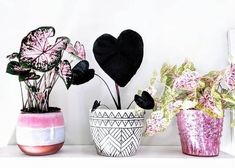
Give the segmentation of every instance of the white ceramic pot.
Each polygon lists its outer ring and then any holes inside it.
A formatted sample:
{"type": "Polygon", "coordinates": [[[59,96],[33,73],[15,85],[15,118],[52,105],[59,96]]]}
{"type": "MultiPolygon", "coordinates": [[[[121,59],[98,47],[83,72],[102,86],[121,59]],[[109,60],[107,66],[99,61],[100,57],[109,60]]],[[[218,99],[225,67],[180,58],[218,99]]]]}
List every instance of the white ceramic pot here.
{"type": "Polygon", "coordinates": [[[117,110],[99,109],[94,110],[96,111],[90,112],[89,116],[90,128],[91,133],[97,152],[100,155],[114,157],[123,157],[135,155],[138,149],[141,140],[144,123],[144,114],[138,114],[133,110],[117,110]]]}

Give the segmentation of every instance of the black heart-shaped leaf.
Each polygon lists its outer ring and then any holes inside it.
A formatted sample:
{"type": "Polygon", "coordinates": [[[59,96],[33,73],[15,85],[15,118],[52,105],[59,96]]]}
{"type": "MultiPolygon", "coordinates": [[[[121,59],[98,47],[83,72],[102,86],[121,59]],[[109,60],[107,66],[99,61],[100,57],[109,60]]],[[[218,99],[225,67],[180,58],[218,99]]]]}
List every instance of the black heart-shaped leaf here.
{"type": "Polygon", "coordinates": [[[136,32],[132,30],[126,30],[121,33],[117,39],[111,35],[109,34],[104,34],[97,38],[95,42],[94,43],[93,50],[95,58],[98,63],[105,73],[109,75],[119,86],[124,87],[131,79],[135,74],[139,68],[142,62],[143,56],[143,41],[141,36],[136,32]]]}
{"type": "Polygon", "coordinates": [[[73,85],[77,85],[82,84],[87,82],[93,78],[95,73],[94,69],[89,69],[89,65],[88,61],[84,60],[81,61],[77,64],[76,64],[72,70],[72,83],[73,85]]]}
{"type": "Polygon", "coordinates": [[[141,95],[142,96],[136,95],[135,95],[134,99],[137,105],[142,108],[145,109],[150,109],[154,108],[154,101],[152,97],[147,91],[143,91],[141,95]]]}
{"type": "Polygon", "coordinates": [[[96,99],[92,107],[92,111],[91,109],[92,112],[96,110],[100,105],[101,101],[98,101],[96,99]]]}

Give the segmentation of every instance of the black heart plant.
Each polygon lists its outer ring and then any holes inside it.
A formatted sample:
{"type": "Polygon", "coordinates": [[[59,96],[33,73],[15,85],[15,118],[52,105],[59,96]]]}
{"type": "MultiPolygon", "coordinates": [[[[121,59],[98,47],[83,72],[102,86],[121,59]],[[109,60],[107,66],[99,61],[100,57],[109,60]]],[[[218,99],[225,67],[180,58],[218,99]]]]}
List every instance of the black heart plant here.
{"type": "Polygon", "coordinates": [[[20,84],[21,93],[23,106],[20,114],[16,131],[16,135],[17,143],[21,150],[27,154],[32,155],[43,155],[55,153],[61,148],[64,142],[64,120],[60,108],[49,106],[49,98],[52,90],[59,78],[63,80],[67,89],[68,89],[73,85],[79,85],[87,82],[94,77],[94,70],[89,68],[89,63],[85,59],[85,53],[84,46],[77,41],[74,46],[70,43],[70,39],[64,36],[58,37],[53,44],[49,44],[49,39],[55,35],[55,29],[52,27],[40,27],[28,33],[23,39],[21,43],[20,51],[7,56],[10,61],[7,66],[6,72],[13,75],[17,76],[20,84]],[[37,135],[42,135],[39,140],[37,135]]]}
{"type": "Polygon", "coordinates": [[[109,34],[103,34],[95,40],[93,47],[93,51],[96,61],[106,74],[107,74],[114,80],[117,96],[116,100],[115,97],[107,83],[99,74],[94,74],[103,81],[107,88],[116,107],[116,110],[111,109],[107,106],[96,99],[90,113],[90,126],[92,137],[96,147],[98,154],[106,156],[121,157],[134,155],[136,152],[140,143],[142,133],[144,117],[144,113],[137,113],[135,109],[129,109],[134,101],[142,109],[152,109],[154,106],[154,101],[150,94],[146,91],[141,92],[135,95],[132,101],[126,109],[122,109],[119,87],[125,87],[127,84],[136,73],[142,63],[144,51],[142,37],[136,32],[132,30],[125,30],[116,38],[109,34]],[[106,107],[103,109],[98,107],[106,107]]]}

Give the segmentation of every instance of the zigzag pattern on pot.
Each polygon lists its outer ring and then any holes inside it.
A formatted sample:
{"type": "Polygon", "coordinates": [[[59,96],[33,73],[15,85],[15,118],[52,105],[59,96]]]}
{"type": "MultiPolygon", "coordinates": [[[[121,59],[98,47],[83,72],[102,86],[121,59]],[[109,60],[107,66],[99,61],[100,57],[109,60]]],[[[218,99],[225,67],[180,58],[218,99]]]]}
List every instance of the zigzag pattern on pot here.
{"type": "Polygon", "coordinates": [[[89,115],[95,118],[110,118],[108,119],[115,118],[127,118],[129,119],[136,118],[134,119],[138,118],[142,118],[144,117],[142,113],[132,113],[132,111],[129,115],[128,112],[126,112],[122,114],[116,111],[109,112],[109,114],[106,112],[102,112],[98,110],[94,111],[90,113],[92,115],[89,115]]]}
{"type": "Polygon", "coordinates": [[[142,132],[142,128],[122,128],[124,129],[116,128],[101,128],[91,127],[91,132],[93,137],[97,137],[94,140],[95,143],[98,148],[97,147],[97,152],[98,152],[102,155],[108,156],[121,157],[134,155],[140,143],[140,139],[142,132]]]}
{"type": "Polygon", "coordinates": [[[143,124],[144,118],[143,114],[136,113],[132,113],[128,114],[128,112],[126,112],[122,114],[118,112],[114,111],[109,113],[97,111],[95,111],[90,113],[90,126],[103,127],[108,127],[131,128],[135,128],[143,127],[143,124]]]}

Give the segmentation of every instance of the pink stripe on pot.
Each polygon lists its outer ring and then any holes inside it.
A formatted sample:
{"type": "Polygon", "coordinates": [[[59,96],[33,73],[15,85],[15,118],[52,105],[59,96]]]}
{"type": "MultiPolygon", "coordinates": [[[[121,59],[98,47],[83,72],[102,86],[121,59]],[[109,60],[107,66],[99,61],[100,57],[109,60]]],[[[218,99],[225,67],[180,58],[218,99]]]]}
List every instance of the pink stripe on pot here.
{"type": "Polygon", "coordinates": [[[25,114],[20,114],[18,121],[18,126],[24,127],[37,128],[47,128],[53,126],[64,126],[64,121],[63,116],[61,112],[55,112],[51,113],[39,113],[25,114]]]}

